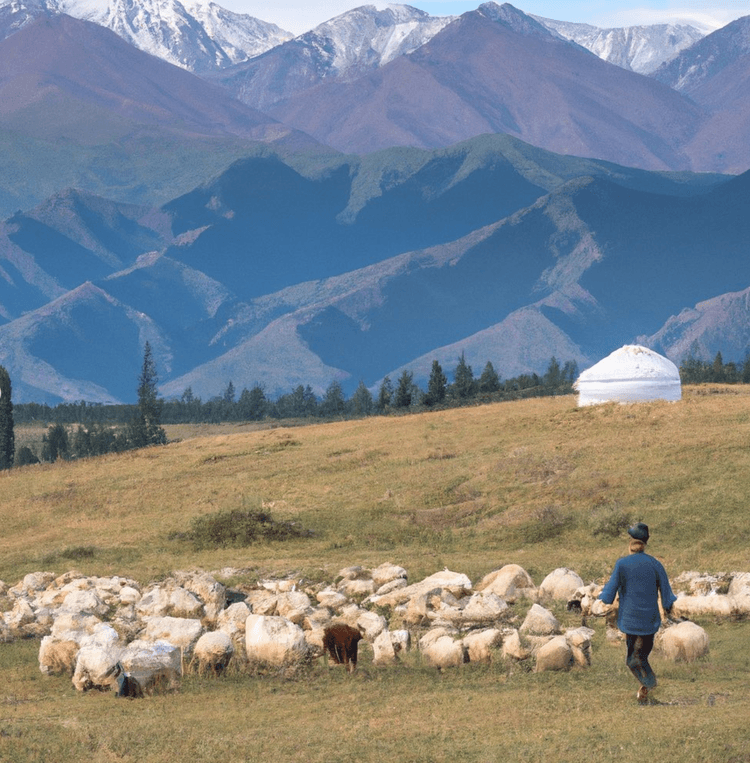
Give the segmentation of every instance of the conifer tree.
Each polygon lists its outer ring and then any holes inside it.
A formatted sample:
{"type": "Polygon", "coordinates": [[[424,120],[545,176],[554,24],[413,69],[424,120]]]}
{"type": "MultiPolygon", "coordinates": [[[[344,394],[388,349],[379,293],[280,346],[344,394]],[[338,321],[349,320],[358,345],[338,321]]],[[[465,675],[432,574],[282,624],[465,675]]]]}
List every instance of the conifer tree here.
{"type": "Polygon", "coordinates": [[[239,399],[240,416],[245,419],[258,421],[264,418],[268,409],[268,403],[263,389],[260,385],[255,384],[250,391],[243,389],[239,399]]]}
{"type": "Polygon", "coordinates": [[[389,376],[385,376],[383,379],[379,390],[377,402],[377,408],[380,413],[385,413],[392,403],[393,391],[392,383],[389,376]]]}
{"type": "Polygon", "coordinates": [[[411,406],[412,400],[413,374],[409,370],[404,370],[399,378],[394,398],[393,404],[395,408],[407,408],[411,406]]]}
{"type": "Polygon", "coordinates": [[[138,401],[137,410],[129,426],[128,437],[132,447],[137,448],[166,443],[166,434],[161,425],[161,416],[163,401],[158,398],[157,386],[158,380],[155,363],[153,359],[150,343],[146,341],[144,348],[144,357],[138,385],[138,401]]]}
{"type": "Polygon", "coordinates": [[[228,404],[232,405],[235,401],[235,389],[232,381],[230,380],[226,389],[223,395],[223,401],[228,404]]]}
{"type": "Polygon", "coordinates": [[[333,417],[343,415],[346,407],[346,403],[342,387],[339,381],[333,380],[328,387],[326,391],[320,406],[320,411],[323,416],[333,417]]]}
{"type": "Polygon", "coordinates": [[[479,379],[478,383],[479,391],[486,394],[494,393],[500,390],[500,381],[499,376],[492,363],[488,361],[479,379]]]}
{"type": "Polygon", "coordinates": [[[725,381],[725,372],[722,354],[718,351],[714,359],[711,370],[711,381],[718,383],[721,383],[725,381]]]}
{"type": "Polygon", "coordinates": [[[52,463],[61,458],[67,460],[70,456],[70,445],[67,431],[64,425],[59,423],[50,426],[42,441],[42,460],[52,463]]]}
{"type": "Polygon", "coordinates": [[[576,380],[578,376],[578,363],[574,360],[570,360],[565,362],[562,373],[563,378],[563,382],[571,386],[576,380]]]}
{"type": "Polygon", "coordinates": [[[464,353],[462,352],[454,373],[454,382],[452,389],[454,396],[461,399],[466,399],[474,396],[476,392],[476,385],[471,367],[466,361],[464,353]]]}
{"type": "Polygon", "coordinates": [[[554,391],[561,385],[562,375],[559,363],[554,355],[552,356],[543,380],[544,385],[548,388],[549,391],[554,391]]]}
{"type": "Polygon", "coordinates": [[[433,360],[430,376],[428,382],[428,388],[424,400],[425,405],[431,406],[440,404],[445,400],[447,387],[447,379],[438,360],[433,360]]]}
{"type": "Polygon", "coordinates": [[[352,413],[356,416],[367,416],[371,415],[373,407],[373,396],[362,380],[361,380],[350,401],[352,413]]]}
{"type": "Polygon", "coordinates": [[[0,365],[0,469],[9,469],[14,465],[15,450],[14,427],[12,396],[12,387],[10,377],[6,369],[0,365]]]}

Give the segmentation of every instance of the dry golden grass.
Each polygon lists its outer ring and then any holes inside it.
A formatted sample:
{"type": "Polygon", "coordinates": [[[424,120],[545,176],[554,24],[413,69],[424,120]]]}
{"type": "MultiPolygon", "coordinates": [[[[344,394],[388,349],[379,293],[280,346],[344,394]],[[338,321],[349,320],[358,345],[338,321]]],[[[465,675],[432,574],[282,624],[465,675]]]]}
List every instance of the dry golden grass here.
{"type": "Polygon", "coordinates": [[[621,511],[652,526],[652,547],[672,571],[750,569],[746,502],[750,489],[750,396],[744,387],[688,389],[682,402],[577,408],[573,397],[539,399],[400,417],[380,418],[289,428],[248,429],[225,425],[218,435],[182,428],[180,441],[164,447],[74,462],[32,466],[1,473],[3,534],[0,540],[0,578],[12,582],[44,561],[64,567],[64,551],[84,547],[93,553],[76,564],[83,572],[130,575],[144,581],[177,568],[255,567],[271,573],[320,567],[333,573],[347,564],[374,565],[387,560],[404,565],[414,577],[447,566],[475,577],[512,560],[538,576],[560,565],[575,568],[585,577],[601,578],[621,551],[622,538],[592,534],[603,514],[621,511]],[[244,549],[220,549],[198,552],[169,536],[185,531],[195,516],[262,503],[278,519],[294,519],[315,533],[313,538],[279,545],[263,544],[244,549]]]}
{"type": "Polygon", "coordinates": [[[649,707],[639,707],[635,700],[636,683],[623,664],[624,648],[605,645],[599,622],[592,667],[559,674],[525,672],[498,662],[488,666],[469,665],[442,673],[422,666],[414,652],[400,668],[372,668],[366,652],[355,675],[316,664],[292,677],[232,673],[220,679],[188,676],[179,694],[128,701],[109,694],[77,694],[66,677],[43,677],[38,670],[32,641],[0,647],[3,686],[0,690],[0,760],[9,763],[79,763],[84,760],[126,763],[238,762],[337,763],[353,760],[376,763],[386,759],[409,763],[521,763],[577,763],[582,760],[634,761],[656,757],[664,763],[741,763],[750,759],[750,733],[746,721],[750,705],[750,675],[747,657],[750,627],[745,623],[706,624],[712,639],[711,658],[692,665],[666,663],[657,656],[652,660],[661,682],[649,707]]]}
{"type": "MultiPolygon", "coordinates": [[[[681,402],[577,409],[574,398],[543,399],[419,415],[291,428],[181,431],[182,441],[160,448],[79,462],[36,466],[0,474],[1,503],[0,576],[9,583],[38,568],[133,576],[144,582],[183,568],[251,567],[264,574],[300,571],[333,578],[341,566],[392,561],[407,567],[412,581],[445,566],[477,578],[507,562],[521,563],[539,581],[554,567],[569,566],[590,580],[604,577],[623,550],[623,536],[594,535],[606,516],[628,513],[652,526],[652,549],[673,576],[683,570],[750,570],[747,499],[750,487],[750,389],[690,388],[681,402]],[[309,540],[197,552],[169,535],[185,530],[193,517],[262,501],[278,519],[295,519],[317,533],[309,540]]],[[[288,761],[295,763],[396,760],[400,763],[631,761],[659,756],[661,763],[750,762],[750,662],[750,624],[705,621],[711,641],[710,659],[689,666],[654,661],[660,680],[656,705],[636,707],[634,682],[624,666],[623,648],[605,645],[601,622],[597,621],[593,667],[564,674],[534,674],[499,663],[440,673],[424,668],[415,653],[398,669],[373,669],[366,646],[355,676],[317,664],[293,677],[232,672],[221,680],[188,676],[180,694],[126,702],[109,695],[77,695],[66,677],[46,678],[38,672],[35,641],[0,646],[0,760],[31,763],[219,761],[288,761]]],[[[576,624],[565,611],[557,613],[566,626],[576,624]]]]}

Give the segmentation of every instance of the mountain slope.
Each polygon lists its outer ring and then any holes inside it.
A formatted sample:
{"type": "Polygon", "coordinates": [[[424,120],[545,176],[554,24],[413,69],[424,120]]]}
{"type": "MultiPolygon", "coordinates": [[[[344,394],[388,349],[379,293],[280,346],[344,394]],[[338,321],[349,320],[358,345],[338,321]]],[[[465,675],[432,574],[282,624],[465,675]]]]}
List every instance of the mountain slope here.
{"type": "Polygon", "coordinates": [[[712,360],[719,351],[728,360],[740,361],[744,359],[750,346],[750,287],[741,291],[728,293],[699,303],[692,308],[685,308],[678,314],[669,318],[659,331],[640,340],[661,353],[680,360],[690,355],[705,360],[712,360]]]}
{"type": "Polygon", "coordinates": [[[138,51],[111,32],[95,24],[60,15],[49,18],[41,17],[0,43],[0,125],[21,131],[26,135],[50,140],[64,138],[80,143],[102,143],[123,138],[143,126],[177,132],[187,136],[236,136],[257,140],[278,139],[289,135],[290,130],[259,113],[229,98],[223,91],[184,71],[138,51]],[[36,51],[34,58],[29,59],[28,50],[36,51]]]}
{"type": "Polygon", "coordinates": [[[235,13],[213,2],[203,2],[199,1],[188,3],[187,8],[194,18],[199,21],[211,39],[220,46],[232,64],[253,58],[291,39],[293,35],[274,24],[243,14],[235,13]]]}
{"type": "Polygon", "coordinates": [[[0,314],[7,320],[12,320],[31,310],[42,307],[45,303],[86,281],[108,275],[133,261],[144,251],[163,248],[172,238],[167,216],[152,209],[113,202],[78,191],[67,191],[53,197],[25,214],[19,212],[0,226],[0,267],[4,274],[0,282],[0,314]]]}
{"type": "Polygon", "coordinates": [[[433,17],[407,5],[390,5],[381,10],[371,5],[364,5],[340,15],[246,63],[221,72],[216,79],[241,101],[262,110],[281,100],[326,81],[350,82],[398,57],[414,51],[430,39],[451,21],[452,17],[433,17]]]}
{"type": "Polygon", "coordinates": [[[123,39],[141,50],[195,73],[215,71],[248,59],[289,39],[293,36],[276,26],[244,14],[233,13],[213,3],[195,3],[188,7],[177,0],[111,0],[105,12],[89,19],[112,30],[123,39]]]}
{"type": "Polygon", "coordinates": [[[116,402],[133,398],[133,384],[139,372],[143,341],[149,341],[158,353],[161,368],[168,370],[171,351],[167,343],[149,318],[120,303],[92,284],[87,283],[42,307],[0,328],[0,354],[6,367],[13,369],[14,399],[55,403],[61,400],[85,400],[93,402],[116,402]]]}
{"type": "MultiPolygon", "coordinates": [[[[668,318],[701,295],[724,292],[750,279],[744,253],[750,225],[741,209],[748,196],[744,186],[724,187],[690,198],[650,194],[619,186],[604,178],[571,181],[523,211],[450,244],[402,255],[348,274],[305,285],[251,302],[255,313],[247,318],[250,335],[242,334],[241,320],[232,326],[236,340],[219,358],[163,385],[166,394],[178,394],[188,386],[202,395],[218,394],[229,378],[258,380],[264,373],[252,360],[255,347],[299,347],[299,367],[311,368],[311,352],[328,372],[352,388],[360,378],[371,385],[388,372],[392,378],[405,367],[415,372],[415,380],[424,383],[432,358],[448,363],[464,350],[477,371],[490,359],[504,376],[543,371],[551,355],[586,363],[647,332],[656,332],[668,318]],[[290,306],[304,294],[298,310],[259,324],[257,312],[264,303],[290,306]],[[716,224],[723,230],[713,258],[704,257],[716,236],[716,224]]],[[[283,386],[269,390],[274,394],[287,390],[283,386]]]]}
{"type": "Polygon", "coordinates": [[[169,255],[223,283],[230,283],[245,298],[274,292],[290,284],[290,272],[297,282],[323,278],[372,264],[401,253],[454,240],[523,208],[569,179],[583,175],[602,175],[634,188],[682,194],[696,182],[624,168],[593,161],[559,157],[505,136],[482,136],[452,147],[431,152],[412,149],[389,150],[360,158],[340,157],[313,171],[291,166],[277,157],[258,157],[238,163],[219,178],[164,206],[172,217],[175,234],[197,229],[196,235],[169,250],[169,255]],[[244,265],[240,272],[234,263],[242,256],[244,265]]]}
{"type": "Polygon", "coordinates": [[[690,48],[668,66],[661,68],[653,75],[682,90],[710,114],[686,147],[697,166],[711,166],[725,172],[734,173],[744,172],[750,165],[750,146],[747,137],[750,132],[750,15],[731,23],[690,48]]]}
{"type": "Polygon", "coordinates": [[[694,26],[683,24],[660,24],[619,28],[601,28],[585,24],[553,20],[537,16],[532,17],[548,28],[586,48],[603,60],[629,70],[642,74],[651,74],[663,64],[673,59],[682,51],[703,38],[706,34],[694,26]]]}
{"type": "Polygon", "coordinates": [[[343,151],[370,151],[390,145],[442,146],[486,132],[503,132],[557,153],[594,157],[649,169],[687,168],[690,162],[680,147],[697,131],[703,115],[693,103],[657,82],[603,62],[579,46],[563,40],[512,6],[485,2],[477,11],[464,14],[415,52],[399,58],[351,84],[333,83],[316,86],[271,107],[270,114],[343,151]]]}
{"type": "Polygon", "coordinates": [[[485,136],[442,151],[398,149],[363,158],[287,159],[266,155],[238,163],[214,181],[169,204],[156,215],[107,207],[104,202],[64,196],[6,224],[9,253],[0,266],[19,281],[16,290],[1,291],[28,302],[0,331],[0,363],[24,380],[26,395],[51,394],[55,386],[70,399],[121,399],[132,366],[140,363],[139,341],[152,338],[164,393],[180,395],[188,385],[204,399],[221,393],[230,379],[238,390],[259,381],[272,396],[303,382],[321,393],[335,377],[351,392],[361,378],[369,384],[404,367],[420,368],[437,355],[447,366],[462,347],[478,372],[489,359],[503,376],[544,371],[551,355],[583,363],[643,334],[651,335],[686,305],[750,284],[745,262],[750,175],[732,179],[642,172],[595,161],[555,156],[505,136],[485,136]],[[92,373],[87,372],[82,339],[97,331],[90,352],[108,338],[125,353],[121,363],[105,352],[106,365],[92,357],[92,373]],[[120,235],[128,225],[136,225],[142,248],[118,249],[120,235]],[[42,380],[50,375],[55,370],[54,382],[31,389],[34,374],[42,380]],[[97,274],[95,284],[74,288],[88,273],[97,274]],[[160,251],[149,251],[155,239],[169,235],[160,251]],[[54,347],[66,350],[58,366],[54,360],[54,347]]]}
{"type": "Polygon", "coordinates": [[[139,51],[103,27],[63,15],[41,16],[0,43],[0,211],[6,215],[19,208],[28,208],[66,187],[76,187],[123,201],[162,203],[224,169],[234,160],[255,150],[258,140],[286,147],[313,146],[314,141],[233,100],[224,91],[185,71],[139,51]]]}
{"type": "Polygon", "coordinates": [[[702,84],[718,75],[723,69],[750,53],[750,16],[745,16],[730,23],[693,44],[672,60],[664,64],[652,74],[654,78],[675,89],[691,96],[702,84]]]}
{"type": "Polygon", "coordinates": [[[143,51],[182,68],[197,73],[216,70],[249,59],[291,38],[291,34],[274,25],[244,14],[234,13],[211,2],[196,2],[186,5],[174,0],[114,0],[104,4],[82,0],[10,0],[0,4],[0,39],[4,39],[17,31],[36,18],[53,16],[62,13],[109,28],[130,44],[143,51]]]}

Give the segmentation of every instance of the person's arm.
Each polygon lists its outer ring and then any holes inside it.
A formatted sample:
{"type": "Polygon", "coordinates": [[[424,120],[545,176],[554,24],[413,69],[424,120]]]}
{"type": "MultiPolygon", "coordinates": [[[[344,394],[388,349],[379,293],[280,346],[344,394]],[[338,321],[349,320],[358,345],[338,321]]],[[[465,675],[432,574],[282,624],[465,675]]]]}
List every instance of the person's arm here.
{"type": "Polygon", "coordinates": [[[617,562],[609,580],[602,590],[598,598],[606,604],[612,604],[618,592],[620,582],[619,565],[619,561],[617,562]]]}
{"type": "Polygon", "coordinates": [[[666,571],[661,563],[658,563],[657,572],[658,570],[658,580],[662,604],[662,606],[667,614],[671,614],[672,608],[677,599],[672,590],[666,571]]]}

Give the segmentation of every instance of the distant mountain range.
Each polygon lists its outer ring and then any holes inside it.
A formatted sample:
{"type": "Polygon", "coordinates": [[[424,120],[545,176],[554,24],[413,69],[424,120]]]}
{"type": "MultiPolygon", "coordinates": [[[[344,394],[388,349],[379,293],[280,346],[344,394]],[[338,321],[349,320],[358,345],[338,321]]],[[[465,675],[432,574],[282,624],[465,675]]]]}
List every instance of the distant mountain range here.
{"type": "Polygon", "coordinates": [[[0,110],[0,216],[33,206],[69,186],[131,203],[160,204],[229,166],[232,161],[254,151],[253,141],[283,143],[289,150],[316,146],[360,154],[391,146],[444,147],[483,133],[501,132],[558,153],[588,156],[646,169],[740,172],[750,166],[744,71],[743,19],[696,42],[647,78],[630,71],[643,59],[654,63],[672,55],[698,31],[657,27],[607,31],[609,58],[623,65],[611,66],[572,40],[586,41],[574,25],[532,18],[508,4],[487,3],[460,17],[433,17],[407,6],[361,6],[293,39],[273,34],[252,17],[242,17],[242,29],[215,4],[182,6],[177,0],[123,0],[98,11],[85,0],[18,0],[0,8],[0,85],[7,100],[0,110]],[[685,76],[671,76],[668,71],[692,71],[691,57],[707,45],[721,65],[704,66],[699,89],[681,89],[685,76]],[[179,62],[183,72],[172,71],[165,61],[179,62]],[[231,40],[220,51],[207,43],[231,40]],[[106,24],[121,35],[106,34],[106,24]],[[190,29],[196,44],[185,41],[190,29]],[[203,80],[185,69],[201,71],[203,80]],[[85,18],[72,19],[63,10],[85,18]]]}
{"type": "MultiPolygon", "coordinates": [[[[177,0],[112,0],[107,4],[82,0],[6,0],[0,7],[0,38],[8,36],[39,16],[63,13],[107,27],[139,49],[196,73],[209,73],[252,59],[295,38],[295,44],[281,52],[281,59],[293,60],[313,77],[336,77],[351,78],[416,49],[457,17],[451,16],[434,17],[410,6],[393,4],[380,8],[373,5],[362,5],[338,16],[297,37],[275,25],[245,14],[234,13],[209,0],[194,0],[182,3],[177,0]]],[[[565,38],[574,41],[609,62],[647,75],[705,35],[705,31],[686,24],[666,24],[609,29],[533,16],[536,20],[565,38]]]]}
{"type": "Polygon", "coordinates": [[[0,361],[11,372],[15,400],[131,401],[145,340],[153,347],[165,395],[180,395],[187,386],[204,398],[261,382],[271,396],[308,383],[320,394],[335,378],[350,392],[362,379],[369,386],[408,367],[423,384],[435,358],[450,372],[462,351],[478,373],[488,359],[504,377],[545,369],[552,355],[584,366],[622,344],[639,340],[679,361],[687,348],[743,355],[749,333],[746,259],[749,238],[750,164],[748,17],[706,36],[682,27],[600,31],[532,17],[508,4],[485,3],[460,17],[435,18],[407,6],[362,6],[296,38],[210,4],[185,6],[174,0],[112,3],[105,12],[82,0],[21,0],[0,5],[0,215],[0,361]]]}
{"type": "Polygon", "coordinates": [[[266,109],[278,102],[328,81],[350,82],[418,49],[453,21],[456,17],[432,17],[422,11],[403,5],[391,5],[380,11],[371,5],[354,9],[247,62],[219,73],[217,80],[239,99],[260,109],[266,109]]]}
{"type": "Polygon", "coordinates": [[[15,210],[31,207],[50,195],[71,186],[128,202],[158,204],[186,191],[253,150],[257,142],[298,149],[317,145],[314,140],[232,98],[226,91],[186,71],[138,50],[104,27],[61,14],[40,16],[0,42],[0,212],[5,216],[15,210]]]}
{"type": "Polygon", "coordinates": [[[137,48],[173,64],[194,72],[214,71],[254,57],[294,36],[274,25],[244,14],[234,13],[212,2],[181,3],[177,0],[113,0],[105,5],[85,0],[12,0],[0,5],[0,39],[9,36],[37,18],[65,14],[94,23],[109,29],[137,48]]]}
{"type": "Polygon", "coordinates": [[[0,362],[12,372],[16,400],[131,400],[141,344],[147,338],[155,349],[164,395],[179,395],[188,387],[204,399],[220,393],[231,379],[237,389],[260,382],[272,396],[306,383],[321,393],[335,377],[350,391],[361,379],[370,385],[406,366],[423,382],[435,357],[450,370],[461,351],[478,370],[490,359],[504,376],[544,369],[552,355],[584,365],[614,347],[658,332],[686,308],[737,288],[750,279],[743,265],[750,224],[745,213],[750,177],[652,173],[590,160],[560,157],[504,136],[484,136],[444,150],[401,149],[362,157],[331,157],[325,162],[266,155],[242,161],[212,181],[154,211],[69,192],[5,223],[0,240],[0,302],[6,322],[0,329],[0,362]]]}
{"type": "Polygon", "coordinates": [[[537,16],[532,17],[551,30],[591,51],[600,58],[621,67],[641,74],[650,75],[662,65],[677,57],[682,51],[702,39],[707,33],[691,25],[683,24],[660,24],[619,28],[602,29],[591,25],[553,20],[537,16]]]}
{"type": "Polygon", "coordinates": [[[595,157],[651,169],[689,169],[692,163],[683,148],[699,128],[705,115],[692,101],[659,82],[609,64],[559,36],[511,6],[485,3],[476,11],[463,14],[415,52],[400,57],[351,83],[337,82],[319,84],[267,109],[272,116],[342,151],[360,153],[397,145],[414,145],[426,148],[445,146],[482,133],[501,132],[558,153],[595,157]]]}

